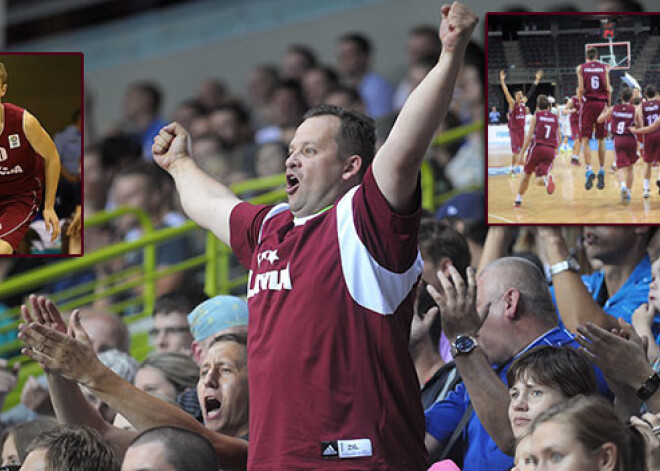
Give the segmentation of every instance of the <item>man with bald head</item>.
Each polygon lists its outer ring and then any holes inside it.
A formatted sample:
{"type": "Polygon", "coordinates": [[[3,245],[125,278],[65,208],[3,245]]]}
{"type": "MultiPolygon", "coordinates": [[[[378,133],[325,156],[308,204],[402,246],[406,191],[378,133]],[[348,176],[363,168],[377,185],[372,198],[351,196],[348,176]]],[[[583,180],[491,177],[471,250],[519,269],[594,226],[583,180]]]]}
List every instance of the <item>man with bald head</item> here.
{"type": "Polygon", "coordinates": [[[106,312],[100,312],[97,310],[81,309],[81,321],[91,340],[95,353],[100,353],[107,350],[116,349],[128,354],[130,347],[130,334],[126,325],[119,317],[106,312]]]}
{"type": "MultiPolygon", "coordinates": [[[[429,292],[438,304],[442,313],[442,328],[452,344],[452,352],[463,381],[446,399],[435,404],[426,413],[427,446],[434,449],[445,445],[465,414],[470,415],[465,431],[467,439],[462,469],[509,469],[513,464],[512,454],[515,447],[515,441],[507,414],[509,398],[506,382],[506,373],[514,358],[532,348],[543,345],[579,347],[569,332],[560,328],[545,277],[535,265],[524,259],[516,257],[505,257],[492,262],[475,278],[474,269],[469,268],[467,286],[454,267],[448,268],[451,276],[447,277],[442,271],[438,272],[438,278],[443,289],[442,294],[431,286],[429,292]]],[[[596,372],[601,393],[608,389],[601,373],[596,372]]]]}

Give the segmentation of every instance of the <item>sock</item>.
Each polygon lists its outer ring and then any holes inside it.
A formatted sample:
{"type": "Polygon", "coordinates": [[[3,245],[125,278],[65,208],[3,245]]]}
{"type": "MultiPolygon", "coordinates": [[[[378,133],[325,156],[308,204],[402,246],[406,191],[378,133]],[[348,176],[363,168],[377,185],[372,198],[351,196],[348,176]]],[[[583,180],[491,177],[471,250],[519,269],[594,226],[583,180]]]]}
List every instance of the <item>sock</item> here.
{"type": "Polygon", "coordinates": [[[643,183],[643,187],[644,191],[650,190],[650,183],[649,179],[644,179],[643,183]]]}
{"type": "Polygon", "coordinates": [[[592,167],[589,165],[586,166],[586,171],[588,172],[592,171],[592,167]]]}
{"type": "Polygon", "coordinates": [[[515,201],[518,203],[521,203],[522,201],[522,196],[521,194],[517,194],[515,201]]]}
{"type": "Polygon", "coordinates": [[[604,170],[602,166],[601,166],[599,170],[599,173],[604,173],[604,170]]]}
{"type": "Polygon", "coordinates": [[[626,185],[624,182],[621,182],[620,185],[622,190],[627,190],[626,185]]]}

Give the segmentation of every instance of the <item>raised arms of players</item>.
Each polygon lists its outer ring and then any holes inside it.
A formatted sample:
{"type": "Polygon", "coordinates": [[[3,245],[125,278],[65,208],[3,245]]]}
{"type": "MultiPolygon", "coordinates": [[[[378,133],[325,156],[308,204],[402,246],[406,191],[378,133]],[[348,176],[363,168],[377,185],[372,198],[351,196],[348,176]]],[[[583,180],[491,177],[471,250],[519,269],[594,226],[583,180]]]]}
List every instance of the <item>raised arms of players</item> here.
{"type": "Polygon", "coordinates": [[[445,116],[450,104],[458,73],[462,65],[467,45],[479,18],[464,5],[455,1],[451,6],[445,4],[441,9],[442,18],[439,33],[443,46],[439,61],[410,95],[400,113],[386,141],[375,157],[373,165],[373,173],[380,190],[392,208],[398,212],[406,212],[411,209],[418,176],[425,153],[432,138],[445,116]]]}
{"type": "MultiPolygon", "coordinates": [[[[536,71],[535,75],[535,79],[527,93],[525,97],[528,100],[533,96],[536,90],[536,88],[540,81],[543,75],[543,73],[542,69],[540,69],[536,71]]],[[[528,114],[529,113],[530,113],[528,108],[526,108],[528,114]]]]}
{"type": "Polygon", "coordinates": [[[60,175],[60,158],[54,143],[48,134],[33,115],[25,111],[24,116],[24,132],[30,144],[35,151],[44,158],[45,164],[45,179],[44,206],[43,215],[46,229],[51,233],[51,241],[55,241],[60,233],[60,226],[58,218],[54,210],[55,199],[60,175]]]}
{"type": "Polygon", "coordinates": [[[215,180],[198,167],[191,157],[189,133],[179,123],[170,123],[161,130],[154,140],[152,148],[153,157],[157,164],[169,172],[175,182],[184,211],[189,217],[202,226],[212,231],[220,240],[229,245],[230,234],[229,223],[231,211],[241,200],[226,186],[215,180]]]}
{"type": "Polygon", "coordinates": [[[525,137],[525,139],[520,155],[523,156],[529,147],[534,133],[536,121],[536,116],[532,116],[530,120],[528,131],[525,137]]]}
{"type": "Polygon", "coordinates": [[[509,107],[509,111],[513,110],[514,102],[515,104],[513,97],[511,96],[505,81],[506,76],[506,72],[502,69],[500,72],[500,84],[506,99],[509,107]]]}

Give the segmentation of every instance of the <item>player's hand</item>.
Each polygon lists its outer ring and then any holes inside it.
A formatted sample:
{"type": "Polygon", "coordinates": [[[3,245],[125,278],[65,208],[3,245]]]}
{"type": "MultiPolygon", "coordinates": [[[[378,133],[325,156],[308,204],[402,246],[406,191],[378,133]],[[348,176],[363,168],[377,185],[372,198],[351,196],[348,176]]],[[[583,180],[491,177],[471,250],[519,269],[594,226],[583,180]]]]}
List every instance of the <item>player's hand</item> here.
{"type": "Polygon", "coordinates": [[[634,134],[641,134],[640,129],[633,126],[632,126],[628,128],[630,132],[632,132],[634,134]]]}
{"type": "Polygon", "coordinates": [[[164,169],[168,170],[175,161],[182,158],[189,157],[191,153],[190,137],[188,132],[179,123],[173,122],[162,128],[159,133],[154,139],[152,147],[152,154],[155,162],[164,169]]]}
{"type": "Polygon", "coordinates": [[[543,73],[542,69],[540,69],[536,71],[535,78],[537,83],[539,82],[543,75],[543,73]]]}
{"type": "Polygon", "coordinates": [[[449,5],[443,5],[441,9],[442,19],[439,30],[439,36],[442,43],[443,51],[451,51],[463,49],[467,44],[478,21],[478,16],[468,9],[466,5],[456,1],[449,5]]]}
{"type": "Polygon", "coordinates": [[[501,70],[500,73],[500,78],[502,81],[506,79],[506,72],[503,70],[501,70]]]}
{"type": "Polygon", "coordinates": [[[49,209],[44,209],[42,213],[45,224],[45,227],[47,231],[52,233],[51,238],[51,242],[53,242],[59,237],[60,233],[60,222],[53,208],[49,209]]]}
{"type": "Polygon", "coordinates": [[[67,236],[72,237],[75,235],[79,237],[81,228],[81,207],[79,204],[76,208],[74,216],[67,230],[67,236]]]}

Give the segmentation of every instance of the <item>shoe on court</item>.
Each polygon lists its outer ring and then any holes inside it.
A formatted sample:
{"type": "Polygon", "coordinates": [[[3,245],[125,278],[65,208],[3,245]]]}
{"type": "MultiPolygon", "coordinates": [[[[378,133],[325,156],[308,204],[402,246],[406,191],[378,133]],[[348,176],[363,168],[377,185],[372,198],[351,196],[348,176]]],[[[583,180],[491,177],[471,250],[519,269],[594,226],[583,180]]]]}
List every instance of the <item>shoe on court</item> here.
{"type": "Polygon", "coordinates": [[[586,190],[590,190],[593,186],[594,178],[595,180],[595,176],[594,171],[590,170],[586,172],[586,179],[585,188],[586,190]]]}
{"type": "Polygon", "coordinates": [[[658,186],[659,195],[660,193],[660,179],[656,181],[656,185],[658,186]]]}
{"type": "Polygon", "coordinates": [[[513,208],[520,208],[522,203],[521,201],[515,201],[513,206],[515,207],[513,208]]]}
{"type": "Polygon", "coordinates": [[[575,166],[579,166],[581,165],[578,157],[573,156],[571,159],[571,164],[575,166]]]}
{"type": "Polygon", "coordinates": [[[647,199],[650,198],[650,191],[649,189],[645,189],[643,192],[643,198],[647,199]]]}
{"type": "Polygon", "coordinates": [[[552,195],[555,189],[555,185],[553,179],[553,178],[550,174],[548,177],[548,183],[546,187],[547,193],[552,195]]]}
{"type": "Polygon", "coordinates": [[[627,190],[623,189],[621,191],[621,203],[625,206],[627,206],[630,202],[631,199],[629,194],[628,194],[627,190]]]}
{"type": "Polygon", "coordinates": [[[603,170],[599,171],[598,176],[597,188],[600,190],[604,189],[605,183],[604,179],[605,175],[605,174],[603,170]]]}

